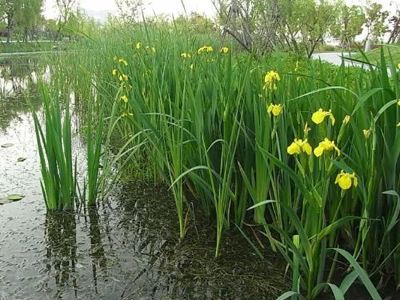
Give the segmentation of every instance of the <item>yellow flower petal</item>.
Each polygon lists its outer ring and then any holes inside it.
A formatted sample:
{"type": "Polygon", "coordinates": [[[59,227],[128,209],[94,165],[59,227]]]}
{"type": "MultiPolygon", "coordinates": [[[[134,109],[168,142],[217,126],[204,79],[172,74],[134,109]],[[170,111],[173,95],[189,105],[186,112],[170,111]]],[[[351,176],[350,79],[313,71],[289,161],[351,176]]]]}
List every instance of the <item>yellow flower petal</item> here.
{"type": "Polygon", "coordinates": [[[280,115],[282,112],[283,108],[281,104],[272,104],[272,103],[267,106],[267,111],[268,113],[272,113],[272,115],[276,117],[280,115]]]}
{"type": "Polygon", "coordinates": [[[220,51],[221,53],[226,54],[229,52],[229,48],[227,47],[222,47],[220,51]]]}
{"type": "Polygon", "coordinates": [[[312,118],[312,120],[315,124],[319,124],[323,122],[326,116],[322,109],[317,110],[319,111],[313,113],[311,120],[312,118]]]}
{"type": "Polygon", "coordinates": [[[365,139],[368,139],[371,133],[371,129],[363,129],[363,132],[365,139]]]}
{"type": "Polygon", "coordinates": [[[345,175],[344,175],[340,177],[338,181],[338,185],[344,190],[346,190],[350,188],[352,184],[351,178],[349,176],[345,175]]]}
{"type": "Polygon", "coordinates": [[[264,78],[264,85],[263,89],[268,90],[276,90],[277,88],[277,87],[276,83],[280,81],[281,79],[279,75],[276,71],[272,70],[268,72],[267,73],[264,78]]]}
{"type": "Polygon", "coordinates": [[[352,185],[355,187],[359,186],[358,185],[358,180],[354,172],[352,173],[348,173],[342,170],[337,176],[335,182],[335,184],[338,184],[341,189],[346,190],[350,189],[352,185]]]}
{"type": "Polygon", "coordinates": [[[311,155],[312,153],[312,149],[311,145],[307,142],[305,142],[302,148],[303,148],[303,151],[306,152],[307,155],[311,155]]]}
{"type": "Polygon", "coordinates": [[[300,146],[295,142],[294,142],[289,146],[288,146],[287,150],[288,154],[292,155],[299,154],[300,154],[301,150],[300,146]]]}
{"type": "Polygon", "coordinates": [[[323,153],[324,152],[324,148],[320,146],[316,147],[314,150],[314,154],[316,157],[320,157],[323,153]]]}

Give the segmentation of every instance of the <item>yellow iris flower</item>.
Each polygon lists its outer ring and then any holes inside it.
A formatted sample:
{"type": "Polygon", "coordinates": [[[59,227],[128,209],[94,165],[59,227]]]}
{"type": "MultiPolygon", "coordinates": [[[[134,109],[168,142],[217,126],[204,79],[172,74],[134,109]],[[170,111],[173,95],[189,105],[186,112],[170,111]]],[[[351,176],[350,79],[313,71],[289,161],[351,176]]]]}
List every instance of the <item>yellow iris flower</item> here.
{"type": "Polygon", "coordinates": [[[122,58],[118,59],[118,61],[119,63],[124,65],[127,66],[128,64],[126,60],[122,58]]]}
{"type": "Polygon", "coordinates": [[[310,144],[308,142],[306,138],[305,140],[299,139],[294,139],[294,140],[291,145],[288,146],[287,150],[288,154],[293,155],[299,154],[303,152],[307,154],[307,155],[311,155],[312,153],[312,148],[310,144]]]}
{"type": "Polygon", "coordinates": [[[221,53],[226,54],[229,52],[229,48],[227,47],[222,47],[220,51],[221,53]]]}
{"type": "Polygon", "coordinates": [[[315,124],[319,124],[323,122],[327,116],[328,117],[329,117],[333,126],[335,123],[335,119],[332,113],[331,114],[331,110],[327,111],[323,111],[323,110],[321,107],[318,111],[314,112],[311,119],[315,124]]]}
{"type": "Polygon", "coordinates": [[[116,70],[118,69],[113,69],[112,71],[112,75],[115,76],[116,76],[118,71],[116,70]]]}
{"type": "Polygon", "coordinates": [[[128,102],[128,97],[126,95],[122,95],[124,96],[121,96],[121,100],[126,103],[128,102]]]}
{"type": "Polygon", "coordinates": [[[276,117],[280,115],[282,112],[283,108],[281,104],[272,104],[272,103],[267,106],[267,111],[268,113],[272,113],[272,115],[276,117]]]}
{"type": "Polygon", "coordinates": [[[142,47],[142,43],[140,42],[136,43],[136,47],[135,45],[136,49],[140,49],[142,47]]]}
{"type": "Polygon", "coordinates": [[[324,140],[320,142],[318,146],[314,149],[314,154],[316,157],[320,157],[324,152],[329,152],[335,150],[339,156],[340,154],[340,149],[336,146],[334,141],[331,141],[327,138],[324,139],[324,140]]]}
{"type": "Polygon", "coordinates": [[[123,74],[119,76],[119,80],[122,81],[128,81],[128,76],[124,74],[123,74]]]}
{"type": "Polygon", "coordinates": [[[367,139],[370,137],[372,130],[370,129],[363,129],[363,133],[366,140],[367,139]]]}
{"type": "Polygon", "coordinates": [[[191,58],[191,54],[189,53],[181,53],[180,57],[181,55],[181,57],[186,59],[187,58],[191,58]]]}
{"type": "Polygon", "coordinates": [[[276,83],[280,81],[281,79],[279,75],[276,71],[272,70],[265,75],[264,80],[264,85],[263,89],[268,90],[276,90],[277,88],[277,87],[276,83]]]}
{"type": "Polygon", "coordinates": [[[338,184],[341,189],[346,190],[350,189],[351,187],[352,186],[357,187],[358,183],[358,180],[355,174],[356,173],[348,173],[342,170],[337,176],[335,182],[335,184],[338,184]]]}
{"type": "Polygon", "coordinates": [[[200,54],[204,52],[209,53],[209,52],[213,52],[213,47],[211,46],[204,46],[198,49],[198,54],[200,54]]]}

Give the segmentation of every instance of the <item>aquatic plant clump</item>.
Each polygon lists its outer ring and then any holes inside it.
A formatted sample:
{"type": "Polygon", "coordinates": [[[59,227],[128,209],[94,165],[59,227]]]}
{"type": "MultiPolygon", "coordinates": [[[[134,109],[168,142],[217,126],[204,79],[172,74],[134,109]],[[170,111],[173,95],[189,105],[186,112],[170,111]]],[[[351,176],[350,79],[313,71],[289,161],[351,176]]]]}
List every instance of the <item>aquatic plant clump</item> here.
{"type": "Polygon", "coordinates": [[[76,192],[76,164],[74,168],[74,159],[72,153],[72,136],[71,132],[72,128],[70,106],[70,99],[65,100],[65,109],[62,109],[63,102],[59,97],[57,92],[51,92],[44,84],[41,88],[41,96],[43,102],[44,118],[43,126],[37,113],[34,110],[33,115],[35,126],[35,130],[40,160],[42,180],[41,185],[43,195],[47,208],[51,210],[66,210],[74,208],[76,192]]]}
{"type": "Polygon", "coordinates": [[[287,296],[303,295],[311,300],[329,287],[338,298],[348,290],[333,280],[340,274],[349,285],[358,280],[363,283],[371,297],[379,297],[373,283],[379,282],[380,276],[391,277],[400,284],[399,196],[400,168],[398,160],[400,154],[399,109],[398,73],[394,62],[388,63],[382,54],[381,67],[366,70],[342,66],[336,67],[319,62],[305,61],[278,53],[267,58],[258,58],[240,51],[233,46],[202,35],[192,37],[170,28],[164,29],[156,27],[135,28],[134,39],[129,31],[104,32],[78,48],[80,54],[73,63],[67,57],[60,62],[76,93],[88,96],[89,78],[67,71],[81,69],[96,71],[96,79],[103,91],[101,98],[106,111],[114,111],[117,117],[114,133],[121,141],[143,146],[130,158],[132,166],[143,161],[146,168],[137,169],[136,173],[151,172],[155,181],[167,183],[174,197],[181,240],[194,221],[192,210],[200,207],[205,215],[216,224],[216,256],[220,255],[224,229],[242,227],[252,222],[263,237],[255,247],[260,254],[265,242],[284,257],[292,271],[292,290],[287,296]],[[340,264],[347,266],[338,271],[338,256],[340,264]],[[387,64],[392,69],[390,78],[387,71],[387,64]]]}

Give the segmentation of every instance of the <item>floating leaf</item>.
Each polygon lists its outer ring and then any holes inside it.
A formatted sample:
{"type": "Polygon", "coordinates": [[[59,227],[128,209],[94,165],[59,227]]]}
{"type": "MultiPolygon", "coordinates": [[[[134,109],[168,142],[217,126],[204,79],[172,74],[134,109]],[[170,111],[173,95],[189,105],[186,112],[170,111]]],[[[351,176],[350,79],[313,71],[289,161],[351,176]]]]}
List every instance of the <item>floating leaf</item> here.
{"type": "Polygon", "coordinates": [[[15,144],[9,143],[7,143],[0,146],[3,148],[8,148],[13,146],[15,144]]]}
{"type": "Polygon", "coordinates": [[[23,157],[19,157],[17,160],[17,162],[23,162],[28,158],[23,157]]]}
{"type": "Polygon", "coordinates": [[[11,201],[18,201],[24,198],[26,196],[19,194],[10,194],[12,195],[8,195],[7,199],[11,201]]]}

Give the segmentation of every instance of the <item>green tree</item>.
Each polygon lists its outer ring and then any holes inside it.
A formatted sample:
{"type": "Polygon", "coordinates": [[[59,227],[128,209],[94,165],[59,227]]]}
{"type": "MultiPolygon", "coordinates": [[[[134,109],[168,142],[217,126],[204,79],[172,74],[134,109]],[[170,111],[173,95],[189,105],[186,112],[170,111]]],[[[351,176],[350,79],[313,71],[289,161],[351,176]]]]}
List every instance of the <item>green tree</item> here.
{"type": "Polygon", "coordinates": [[[317,46],[324,41],[329,32],[329,29],[336,20],[337,9],[334,1],[324,0],[235,0],[229,1],[219,0],[214,2],[219,12],[219,18],[225,31],[232,35],[245,47],[252,50],[259,49],[263,52],[267,50],[271,51],[276,48],[285,49],[311,57],[317,46]]]}
{"type": "Polygon", "coordinates": [[[57,27],[57,32],[56,39],[60,39],[61,37],[62,32],[72,15],[77,11],[78,3],[79,0],[56,0],[56,5],[58,9],[59,15],[57,23],[58,29],[57,27]]]}
{"type": "Polygon", "coordinates": [[[22,31],[23,39],[24,41],[28,41],[29,35],[34,36],[36,30],[38,25],[42,22],[42,18],[41,13],[42,12],[43,0],[20,0],[20,5],[15,13],[15,26],[22,31]]]}
{"type": "Polygon", "coordinates": [[[367,30],[367,34],[365,38],[364,45],[365,45],[369,39],[373,42],[378,42],[381,38],[384,33],[388,31],[388,26],[386,25],[386,21],[389,15],[388,11],[384,10],[382,5],[375,2],[368,1],[368,6],[365,7],[365,11],[366,19],[365,26],[367,30]]]}
{"type": "Polygon", "coordinates": [[[362,7],[357,5],[348,6],[343,2],[339,2],[337,5],[337,11],[338,11],[335,22],[331,25],[330,32],[331,35],[339,40],[342,47],[346,48],[350,48],[352,44],[354,44],[356,36],[362,33],[364,23],[366,22],[366,18],[362,7]]]}
{"type": "Polygon", "coordinates": [[[21,5],[21,0],[0,0],[0,14],[1,12],[2,19],[6,25],[7,42],[10,42],[15,24],[15,16],[21,5]]]}

